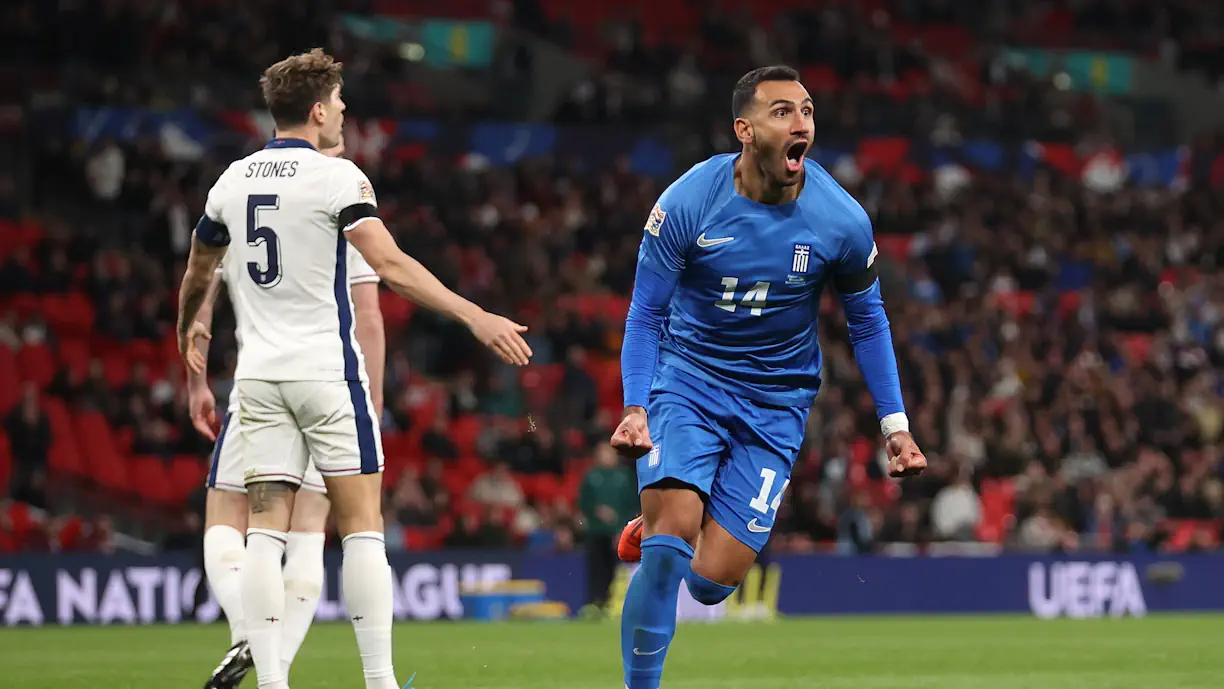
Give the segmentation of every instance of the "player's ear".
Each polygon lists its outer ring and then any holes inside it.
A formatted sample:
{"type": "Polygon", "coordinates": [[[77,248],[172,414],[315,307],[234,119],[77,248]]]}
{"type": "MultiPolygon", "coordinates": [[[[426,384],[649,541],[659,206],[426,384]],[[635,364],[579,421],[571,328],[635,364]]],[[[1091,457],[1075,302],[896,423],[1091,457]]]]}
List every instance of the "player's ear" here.
{"type": "Polygon", "coordinates": [[[745,145],[753,143],[754,138],[754,133],[752,125],[747,119],[741,118],[737,118],[734,122],[734,128],[736,136],[740,143],[745,145]]]}
{"type": "Polygon", "coordinates": [[[316,123],[321,124],[325,121],[326,110],[322,102],[316,102],[311,108],[310,113],[311,119],[316,123]]]}

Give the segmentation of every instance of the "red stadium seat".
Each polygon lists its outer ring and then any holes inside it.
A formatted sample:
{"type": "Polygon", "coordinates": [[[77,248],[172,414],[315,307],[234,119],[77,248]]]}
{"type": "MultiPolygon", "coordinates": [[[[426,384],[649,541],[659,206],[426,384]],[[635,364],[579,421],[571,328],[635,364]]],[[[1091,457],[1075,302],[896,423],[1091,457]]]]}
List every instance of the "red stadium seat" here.
{"type": "Polygon", "coordinates": [[[103,356],[104,376],[107,383],[111,388],[119,388],[128,382],[130,377],[130,361],[124,349],[115,348],[110,350],[103,356]]]}
{"type": "Polygon", "coordinates": [[[48,417],[52,434],[52,445],[49,451],[48,461],[49,469],[53,475],[62,475],[74,478],[85,478],[87,474],[86,467],[80,455],[70,415],[65,404],[57,398],[49,397],[43,401],[43,408],[48,417]]]}
{"type": "Polygon", "coordinates": [[[66,519],[57,536],[58,543],[61,550],[69,552],[80,548],[84,539],[85,525],[83,520],[79,515],[74,515],[66,519]]]}
{"type": "Polygon", "coordinates": [[[174,504],[179,504],[185,501],[196,490],[205,484],[210,464],[204,460],[191,455],[175,455],[171,461],[167,479],[170,486],[170,493],[169,500],[174,504]]]}
{"type": "Polygon", "coordinates": [[[982,509],[982,517],[977,530],[977,536],[980,540],[999,543],[1005,539],[1014,519],[1015,484],[1012,479],[983,479],[980,494],[982,509]]]}
{"type": "Polygon", "coordinates": [[[92,358],[88,340],[81,338],[61,339],[58,348],[59,364],[83,380],[87,376],[92,358]]]}
{"type": "Polygon", "coordinates": [[[131,458],[129,464],[131,483],[128,490],[151,504],[162,505],[173,502],[175,495],[171,482],[170,471],[165,460],[154,456],[136,456],[131,458]]]}
{"type": "Polygon", "coordinates": [[[463,415],[451,421],[448,434],[461,456],[477,455],[476,446],[478,437],[485,424],[484,419],[477,415],[463,415]]]}
{"type": "Polygon", "coordinates": [[[564,374],[564,367],[560,364],[542,364],[529,366],[522,368],[519,375],[520,385],[524,389],[529,404],[534,407],[542,406],[550,402],[554,397],[564,374]]]}
{"type": "Polygon", "coordinates": [[[17,358],[13,351],[6,346],[0,345],[0,416],[6,416],[14,407],[20,396],[20,382],[17,365],[17,358]]]}
{"type": "Polygon", "coordinates": [[[85,337],[92,331],[94,320],[94,312],[92,304],[87,296],[78,292],[64,294],[51,294],[43,297],[42,310],[49,327],[61,337],[85,337]]]}
{"type": "Polygon", "coordinates": [[[37,345],[27,345],[18,352],[16,362],[21,382],[34,384],[40,389],[45,388],[55,376],[57,367],[54,355],[48,346],[41,344],[37,345]]]}
{"type": "Polygon", "coordinates": [[[597,394],[600,408],[619,412],[623,407],[622,400],[623,394],[620,375],[619,359],[591,357],[587,360],[586,369],[596,385],[597,394]]]}

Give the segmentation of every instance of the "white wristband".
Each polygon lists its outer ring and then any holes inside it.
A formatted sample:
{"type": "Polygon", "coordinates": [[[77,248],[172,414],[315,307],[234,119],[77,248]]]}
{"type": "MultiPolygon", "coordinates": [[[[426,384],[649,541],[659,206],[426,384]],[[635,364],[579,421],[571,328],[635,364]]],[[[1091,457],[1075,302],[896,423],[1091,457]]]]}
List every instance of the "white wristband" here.
{"type": "Polygon", "coordinates": [[[880,426],[882,434],[887,437],[896,432],[903,431],[909,432],[909,423],[907,415],[903,412],[897,412],[883,417],[880,421],[880,426]]]}

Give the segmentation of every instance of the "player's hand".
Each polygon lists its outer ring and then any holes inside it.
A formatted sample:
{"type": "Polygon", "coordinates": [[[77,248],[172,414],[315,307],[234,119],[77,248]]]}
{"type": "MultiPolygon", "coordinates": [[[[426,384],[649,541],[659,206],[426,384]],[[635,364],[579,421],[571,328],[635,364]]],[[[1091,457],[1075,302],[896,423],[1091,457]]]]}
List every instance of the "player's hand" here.
{"type": "Polygon", "coordinates": [[[527,365],[533,352],[521,335],[528,328],[502,316],[481,311],[472,320],[469,326],[475,337],[492,350],[506,363],[522,366],[527,365]]]}
{"type": "Polygon", "coordinates": [[[197,346],[196,339],[200,338],[206,341],[211,340],[211,335],[207,327],[198,321],[194,321],[187,332],[179,335],[179,350],[185,364],[190,372],[197,375],[204,374],[207,363],[206,358],[197,346]]]}
{"type": "Polygon", "coordinates": [[[205,437],[215,442],[217,433],[212,429],[216,428],[216,421],[215,398],[211,390],[206,385],[193,386],[188,392],[189,413],[194,428],[205,437]]]}
{"type": "Polygon", "coordinates": [[[888,473],[890,477],[897,478],[918,475],[927,467],[927,459],[917,445],[912,435],[907,431],[897,431],[887,437],[887,449],[889,458],[888,467],[888,473]]]}
{"type": "Polygon", "coordinates": [[[626,409],[624,417],[611,437],[611,445],[623,455],[635,459],[644,455],[652,450],[653,444],[650,438],[646,411],[641,407],[634,406],[626,409]]]}

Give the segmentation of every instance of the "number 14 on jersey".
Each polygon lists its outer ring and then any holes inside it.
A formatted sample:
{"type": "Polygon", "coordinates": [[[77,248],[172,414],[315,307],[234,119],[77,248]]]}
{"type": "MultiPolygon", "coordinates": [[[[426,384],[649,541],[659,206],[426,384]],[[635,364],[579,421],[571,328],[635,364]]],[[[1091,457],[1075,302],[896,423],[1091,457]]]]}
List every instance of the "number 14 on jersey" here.
{"type": "Polygon", "coordinates": [[[724,289],[722,298],[715,302],[716,306],[729,312],[735,312],[738,305],[742,305],[749,309],[750,314],[754,316],[760,316],[765,305],[771,282],[763,281],[758,281],[737,301],[736,294],[739,283],[739,279],[735,277],[723,277],[721,281],[724,289]]]}

